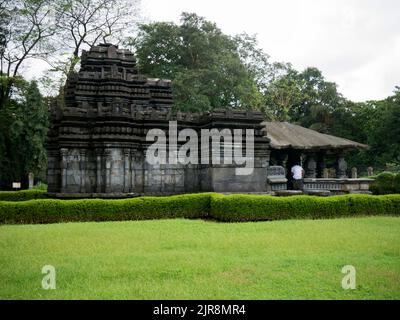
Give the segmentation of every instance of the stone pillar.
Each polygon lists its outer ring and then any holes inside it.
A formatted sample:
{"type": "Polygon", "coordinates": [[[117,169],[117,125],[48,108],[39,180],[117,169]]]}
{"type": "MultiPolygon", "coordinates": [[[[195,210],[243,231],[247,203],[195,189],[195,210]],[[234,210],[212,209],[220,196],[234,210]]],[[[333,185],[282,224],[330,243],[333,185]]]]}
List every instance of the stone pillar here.
{"type": "Polygon", "coordinates": [[[356,179],[358,178],[357,168],[355,167],[354,166],[351,170],[351,178],[356,179]]]}
{"type": "Polygon", "coordinates": [[[96,192],[98,193],[102,193],[102,178],[103,174],[102,165],[102,153],[103,155],[102,149],[97,149],[95,150],[96,154],[96,192]]]}
{"type": "Polygon", "coordinates": [[[79,164],[81,176],[80,187],[80,191],[81,193],[85,193],[86,191],[86,150],[84,149],[80,149],[79,154],[80,152],[80,159],[79,164]]]}
{"type": "Polygon", "coordinates": [[[66,148],[62,148],[60,149],[61,159],[61,191],[62,193],[66,192],[67,188],[67,174],[68,158],[67,160],[68,154],[68,149],[66,148]]]}
{"type": "Polygon", "coordinates": [[[315,158],[315,154],[311,153],[307,155],[305,167],[305,177],[308,178],[316,178],[317,174],[317,164],[315,158]]]}
{"type": "Polygon", "coordinates": [[[135,151],[132,149],[130,153],[130,159],[131,163],[130,170],[130,176],[131,180],[130,185],[131,186],[130,190],[131,192],[135,192],[136,180],[135,163],[134,155],[135,151]]]}
{"type": "Polygon", "coordinates": [[[28,189],[32,189],[34,185],[34,174],[31,172],[29,172],[28,175],[28,189]]]}
{"type": "Polygon", "coordinates": [[[318,154],[317,165],[317,178],[324,178],[324,172],[326,168],[325,159],[325,152],[321,152],[318,154]]]}
{"type": "Polygon", "coordinates": [[[104,183],[105,187],[105,193],[111,193],[111,151],[110,149],[106,149],[104,153],[105,161],[105,179],[104,183]]]}
{"type": "Polygon", "coordinates": [[[338,153],[336,164],[336,177],[340,179],[347,178],[347,173],[346,175],[347,167],[347,163],[345,160],[345,158],[344,153],[340,153],[339,155],[338,153]]]}
{"type": "Polygon", "coordinates": [[[132,191],[133,191],[137,193],[143,193],[144,191],[144,180],[145,160],[143,154],[141,150],[135,149],[132,153],[132,191]]]}
{"type": "Polygon", "coordinates": [[[61,163],[60,154],[61,154],[59,150],[51,149],[47,150],[48,160],[47,174],[48,192],[61,192],[61,177],[62,179],[61,166],[60,168],[61,163]]]}
{"type": "Polygon", "coordinates": [[[125,193],[129,193],[130,192],[131,178],[130,159],[130,149],[125,149],[123,150],[124,158],[124,191],[125,193]]]}

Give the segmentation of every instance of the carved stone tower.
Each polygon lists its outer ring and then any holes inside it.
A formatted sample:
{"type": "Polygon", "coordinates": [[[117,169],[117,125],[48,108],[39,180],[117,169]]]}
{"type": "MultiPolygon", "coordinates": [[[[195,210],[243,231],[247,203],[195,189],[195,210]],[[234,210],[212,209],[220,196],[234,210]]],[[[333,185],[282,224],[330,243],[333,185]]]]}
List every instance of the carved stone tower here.
{"type": "Polygon", "coordinates": [[[131,52],[110,44],[101,44],[82,54],[80,72],[69,75],[64,90],[64,97],[53,106],[51,112],[51,127],[49,131],[47,144],[48,158],[48,191],[50,195],[61,197],[120,197],[147,194],[168,194],[205,191],[250,192],[262,192],[266,190],[266,168],[269,162],[268,140],[263,136],[261,123],[263,119],[259,112],[220,110],[204,114],[180,113],[175,114],[171,113],[172,101],[171,81],[148,78],[138,73],[135,58],[131,52]],[[146,135],[149,130],[155,128],[168,130],[170,120],[178,121],[178,130],[189,127],[197,132],[204,128],[255,129],[255,143],[254,172],[247,176],[234,176],[235,165],[193,165],[171,164],[151,165],[145,161],[146,151],[150,143],[146,141],[146,135]]]}

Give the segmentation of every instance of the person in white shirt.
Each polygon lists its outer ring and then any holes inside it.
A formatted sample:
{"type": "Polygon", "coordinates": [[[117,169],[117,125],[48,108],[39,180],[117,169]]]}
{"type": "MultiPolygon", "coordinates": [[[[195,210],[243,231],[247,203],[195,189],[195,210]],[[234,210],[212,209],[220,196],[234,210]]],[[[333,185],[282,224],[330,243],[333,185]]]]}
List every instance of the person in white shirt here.
{"type": "Polygon", "coordinates": [[[304,169],[299,165],[301,164],[296,164],[291,168],[291,172],[293,180],[292,181],[294,190],[303,190],[303,183],[304,169]]]}

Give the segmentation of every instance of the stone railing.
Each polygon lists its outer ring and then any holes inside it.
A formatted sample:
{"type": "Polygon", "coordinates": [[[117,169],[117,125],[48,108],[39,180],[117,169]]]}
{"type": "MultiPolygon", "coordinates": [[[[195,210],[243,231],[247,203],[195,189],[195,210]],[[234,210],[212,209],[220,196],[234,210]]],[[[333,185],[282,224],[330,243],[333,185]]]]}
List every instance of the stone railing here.
{"type": "Polygon", "coordinates": [[[304,191],[312,191],[321,190],[329,191],[334,194],[357,193],[370,193],[369,188],[370,184],[375,180],[371,179],[351,179],[347,178],[339,179],[334,179],[312,178],[305,178],[304,181],[304,191]]]}

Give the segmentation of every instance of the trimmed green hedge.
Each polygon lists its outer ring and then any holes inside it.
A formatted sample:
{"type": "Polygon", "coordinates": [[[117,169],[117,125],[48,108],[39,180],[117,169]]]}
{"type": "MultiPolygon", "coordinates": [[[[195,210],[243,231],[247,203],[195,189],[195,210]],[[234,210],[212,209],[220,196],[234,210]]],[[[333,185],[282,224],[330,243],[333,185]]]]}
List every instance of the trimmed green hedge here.
{"type": "Polygon", "coordinates": [[[82,221],[109,221],[178,218],[210,218],[221,221],[232,222],[292,219],[321,219],[356,216],[379,215],[400,215],[400,195],[371,196],[367,195],[352,195],[328,197],[303,196],[287,197],[279,197],[252,195],[224,195],[209,193],[202,193],[164,197],[145,197],[116,200],[94,199],[70,200],[42,199],[16,202],[6,201],[0,201],[0,223],[4,224],[25,223],[48,223],[82,221]]]}
{"type": "Polygon", "coordinates": [[[78,221],[109,221],[130,220],[151,219],[174,218],[203,218],[207,216],[210,211],[210,195],[205,193],[203,194],[181,195],[166,197],[145,197],[115,200],[95,199],[68,200],[50,199],[34,200],[19,202],[10,202],[6,201],[0,202],[0,223],[48,223],[78,221]]]}
{"type": "Polygon", "coordinates": [[[373,215],[400,215],[400,195],[373,196],[367,195],[350,195],[327,197],[305,196],[281,197],[246,195],[231,195],[227,196],[219,195],[214,195],[211,200],[211,216],[221,221],[255,221],[270,220],[293,219],[319,219],[373,215]]]}
{"type": "Polygon", "coordinates": [[[375,177],[375,181],[371,184],[370,189],[373,193],[377,195],[390,194],[395,194],[400,193],[400,173],[396,173],[384,172],[375,177]]]}
{"type": "Polygon", "coordinates": [[[44,190],[40,190],[34,189],[32,190],[11,191],[0,191],[0,201],[25,201],[35,199],[42,199],[46,198],[46,194],[45,196],[46,191],[44,190]]]}

